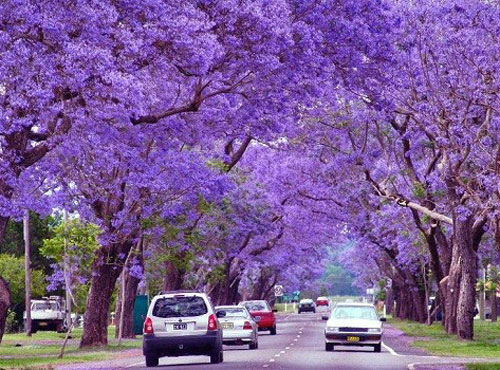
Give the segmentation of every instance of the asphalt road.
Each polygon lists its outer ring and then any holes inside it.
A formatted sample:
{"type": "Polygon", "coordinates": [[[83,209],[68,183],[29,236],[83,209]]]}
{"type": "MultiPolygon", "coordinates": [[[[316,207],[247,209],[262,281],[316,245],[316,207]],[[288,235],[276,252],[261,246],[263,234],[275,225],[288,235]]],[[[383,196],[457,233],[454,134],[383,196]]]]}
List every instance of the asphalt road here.
{"type": "MultiPolygon", "coordinates": [[[[162,357],[158,369],[192,370],[219,369],[249,370],[264,369],[272,370],[335,369],[341,370],[354,369],[372,369],[394,370],[399,369],[421,369],[413,364],[464,362],[462,359],[444,358],[433,356],[429,356],[418,350],[413,349],[404,341],[404,337],[393,330],[384,330],[382,353],[375,353],[372,347],[336,347],[334,352],[325,352],[323,329],[326,322],[322,320],[320,314],[305,313],[305,314],[278,315],[277,335],[273,336],[265,332],[259,334],[259,350],[249,350],[247,346],[224,346],[224,362],[220,364],[210,364],[209,356],[162,357]]],[[[88,363],[77,366],[73,365],[57,366],[60,370],[81,369],[146,369],[143,354],[136,350],[135,354],[124,359],[101,363],[88,363]]]]}

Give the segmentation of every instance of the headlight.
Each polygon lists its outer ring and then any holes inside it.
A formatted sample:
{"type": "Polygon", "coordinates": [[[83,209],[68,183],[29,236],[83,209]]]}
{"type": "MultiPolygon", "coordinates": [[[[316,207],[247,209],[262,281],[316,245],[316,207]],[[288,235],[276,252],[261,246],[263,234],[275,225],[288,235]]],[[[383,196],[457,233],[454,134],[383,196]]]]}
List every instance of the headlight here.
{"type": "Polygon", "coordinates": [[[380,333],[381,331],[381,329],[379,328],[369,328],[368,331],[368,333],[380,333]]]}
{"type": "Polygon", "coordinates": [[[326,330],[328,332],[339,332],[339,328],[337,327],[327,327],[326,330]]]}

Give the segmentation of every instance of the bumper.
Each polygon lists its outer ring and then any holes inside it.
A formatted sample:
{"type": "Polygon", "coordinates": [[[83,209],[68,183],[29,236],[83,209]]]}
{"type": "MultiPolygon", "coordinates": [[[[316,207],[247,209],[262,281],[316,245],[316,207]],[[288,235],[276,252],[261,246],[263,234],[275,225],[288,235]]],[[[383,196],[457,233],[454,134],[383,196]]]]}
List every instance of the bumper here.
{"type": "Polygon", "coordinates": [[[242,345],[252,343],[254,340],[254,332],[251,330],[241,330],[243,331],[229,332],[223,332],[223,344],[230,345],[242,345]]]}
{"type": "Polygon", "coordinates": [[[216,332],[209,332],[205,335],[168,337],[158,337],[154,335],[144,335],[143,342],[143,355],[153,354],[158,357],[167,356],[198,355],[209,355],[213,349],[222,346],[222,338],[219,332],[215,331],[216,332]]]}
{"type": "Polygon", "coordinates": [[[346,345],[361,346],[376,345],[381,343],[382,334],[370,333],[325,333],[325,342],[328,343],[340,345],[346,345]]]}

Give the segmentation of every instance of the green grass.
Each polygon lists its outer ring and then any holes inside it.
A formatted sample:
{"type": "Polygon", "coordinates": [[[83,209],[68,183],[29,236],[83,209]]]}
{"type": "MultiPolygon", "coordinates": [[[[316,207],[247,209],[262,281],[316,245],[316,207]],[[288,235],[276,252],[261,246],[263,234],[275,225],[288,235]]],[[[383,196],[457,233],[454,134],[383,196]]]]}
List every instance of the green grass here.
{"type": "Polygon", "coordinates": [[[64,359],[58,359],[58,358],[65,335],[54,332],[38,332],[29,337],[22,333],[5,335],[0,346],[0,370],[8,368],[16,368],[35,369],[43,367],[45,369],[51,364],[106,360],[112,358],[115,352],[135,348],[140,348],[142,344],[142,337],[138,335],[137,339],[123,339],[120,346],[114,336],[114,327],[109,327],[108,332],[108,343],[107,347],[86,348],[82,350],[78,348],[79,342],[82,335],[82,329],[75,329],[71,335],[72,340],[66,345],[64,359]]]}
{"type": "Polygon", "coordinates": [[[285,312],[292,313],[296,311],[297,307],[297,303],[293,304],[294,303],[287,303],[286,306],[286,311],[285,308],[285,303],[276,303],[273,308],[278,310],[278,312],[285,312]]]}
{"type": "Polygon", "coordinates": [[[430,326],[423,324],[413,322],[390,319],[390,324],[405,332],[407,335],[419,338],[414,341],[413,345],[436,355],[466,357],[500,357],[500,322],[493,323],[484,321],[475,321],[474,330],[474,341],[462,341],[457,339],[456,335],[451,335],[446,333],[440,323],[434,323],[430,326]]]}
{"type": "Polygon", "coordinates": [[[470,370],[500,370],[500,363],[493,363],[489,364],[467,364],[467,369],[470,370]]]}
{"type": "Polygon", "coordinates": [[[64,363],[75,363],[93,361],[103,361],[112,358],[112,354],[105,352],[98,352],[94,353],[88,353],[76,355],[68,355],[61,359],[50,357],[46,357],[42,358],[38,357],[32,357],[5,359],[0,359],[0,369],[17,369],[21,368],[28,369],[36,369],[43,368],[47,370],[47,365],[52,365],[64,363]]]}

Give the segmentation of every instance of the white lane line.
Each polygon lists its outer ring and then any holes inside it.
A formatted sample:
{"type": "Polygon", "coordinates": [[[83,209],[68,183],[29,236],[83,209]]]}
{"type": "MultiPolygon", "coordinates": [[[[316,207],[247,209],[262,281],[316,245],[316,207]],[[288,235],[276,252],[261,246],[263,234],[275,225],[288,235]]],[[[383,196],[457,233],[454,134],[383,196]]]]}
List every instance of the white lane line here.
{"type": "Polygon", "coordinates": [[[404,355],[399,354],[394,351],[393,349],[388,346],[383,342],[381,343],[382,345],[391,355],[400,357],[404,357],[404,355]]]}
{"type": "Polygon", "coordinates": [[[285,347],[286,350],[289,350],[291,348],[289,347],[285,347]]]}
{"type": "Polygon", "coordinates": [[[408,364],[408,369],[411,370],[415,370],[415,367],[416,363],[410,363],[412,364],[408,364]]]}
{"type": "Polygon", "coordinates": [[[287,351],[281,350],[283,351],[280,351],[281,354],[283,354],[287,351]]]}
{"type": "Polygon", "coordinates": [[[264,364],[263,367],[264,368],[266,368],[270,366],[268,364],[264,364]]]}
{"type": "Polygon", "coordinates": [[[296,338],[295,337],[294,342],[297,342],[299,340],[296,338]]]}
{"type": "Polygon", "coordinates": [[[275,357],[280,357],[280,354],[275,354],[275,357]]]}
{"type": "Polygon", "coordinates": [[[297,334],[297,338],[300,338],[301,337],[300,333],[298,336],[297,334]]]}
{"type": "Polygon", "coordinates": [[[275,358],[274,360],[273,358],[268,361],[270,362],[275,362],[275,358]]]}
{"type": "Polygon", "coordinates": [[[129,365],[124,368],[130,368],[135,367],[141,365],[145,366],[143,365],[145,364],[144,361],[141,361],[143,362],[139,362],[131,365],[129,365]]]}

